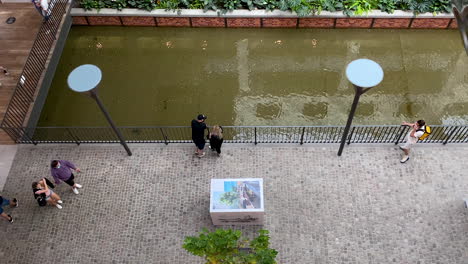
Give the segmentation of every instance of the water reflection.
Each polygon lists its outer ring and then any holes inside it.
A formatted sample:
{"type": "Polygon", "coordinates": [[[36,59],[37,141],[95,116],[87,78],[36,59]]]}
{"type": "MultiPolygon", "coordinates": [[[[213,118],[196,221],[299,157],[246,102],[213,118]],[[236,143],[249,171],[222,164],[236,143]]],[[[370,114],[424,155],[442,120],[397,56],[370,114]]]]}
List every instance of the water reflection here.
{"type": "Polygon", "coordinates": [[[457,30],[370,30],[234,29],[193,29],[101,27],[77,27],[72,29],[40,120],[42,126],[82,125],[93,126],[106,124],[104,119],[96,113],[96,106],[88,99],[69,92],[66,86],[66,75],[79,64],[90,63],[98,65],[103,71],[100,94],[118,125],[184,125],[197,113],[202,112],[210,116],[210,122],[226,125],[344,125],[352,101],[353,89],[344,75],[345,66],[356,58],[369,58],[379,63],[385,71],[385,78],[380,85],[362,97],[354,120],[354,124],[399,124],[402,120],[425,119],[429,124],[466,123],[468,119],[468,58],[460,46],[457,30]],[[444,41],[431,41],[436,38],[444,41]]]}

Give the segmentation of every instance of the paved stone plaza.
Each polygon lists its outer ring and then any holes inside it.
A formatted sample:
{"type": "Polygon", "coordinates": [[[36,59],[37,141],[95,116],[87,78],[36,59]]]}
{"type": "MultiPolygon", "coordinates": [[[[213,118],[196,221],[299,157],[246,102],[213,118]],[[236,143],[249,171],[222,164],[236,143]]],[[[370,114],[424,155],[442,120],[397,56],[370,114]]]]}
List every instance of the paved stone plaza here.
{"type": "MultiPolygon", "coordinates": [[[[433,263],[468,264],[468,209],[464,208],[462,199],[468,196],[468,144],[460,145],[419,144],[408,164],[399,164],[400,152],[394,145],[352,145],[346,148],[342,157],[335,156],[339,145],[243,145],[225,144],[221,159],[211,154],[199,160],[193,153],[194,147],[190,144],[152,145],[130,145],[134,155],[128,158],[120,145],[20,145],[2,195],[9,197],[19,197],[21,207],[5,210],[13,215],[15,222],[0,221],[0,263],[203,263],[202,259],[188,254],[181,246],[185,236],[195,234],[204,227],[212,228],[209,212],[209,184],[211,178],[259,177],[264,179],[266,219],[264,227],[271,232],[272,247],[279,251],[278,263],[433,263]],[[31,190],[31,182],[49,174],[49,164],[51,159],[69,159],[82,169],[76,181],[84,186],[76,196],[64,183],[55,189],[65,202],[62,210],[51,207],[38,207],[31,190]]],[[[239,228],[251,237],[260,227],[239,228]]]]}

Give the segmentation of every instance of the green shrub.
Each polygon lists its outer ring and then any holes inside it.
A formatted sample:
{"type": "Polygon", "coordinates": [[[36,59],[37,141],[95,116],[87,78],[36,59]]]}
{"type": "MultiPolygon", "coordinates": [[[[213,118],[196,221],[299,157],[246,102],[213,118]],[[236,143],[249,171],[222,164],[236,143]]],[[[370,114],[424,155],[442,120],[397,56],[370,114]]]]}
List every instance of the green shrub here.
{"type": "Polygon", "coordinates": [[[452,5],[450,0],[433,0],[435,1],[431,1],[431,6],[430,4],[429,10],[435,14],[436,13],[450,13],[452,9],[452,5]]]}
{"type": "Polygon", "coordinates": [[[373,9],[376,9],[378,5],[376,0],[345,0],[344,3],[345,14],[349,15],[353,14],[358,15],[366,14],[373,9]]]}
{"type": "Polygon", "coordinates": [[[398,1],[396,0],[380,0],[378,3],[378,8],[383,12],[390,13],[390,14],[394,12],[398,7],[398,1]]]}
{"type": "Polygon", "coordinates": [[[417,14],[426,12],[439,13],[451,13],[451,4],[450,0],[80,0],[81,7],[86,10],[107,8],[111,8],[120,10],[124,8],[134,8],[143,9],[149,11],[156,9],[175,10],[186,8],[191,9],[213,10],[223,13],[238,9],[247,9],[251,10],[258,9],[270,10],[277,9],[296,12],[300,17],[312,14],[318,14],[323,10],[332,12],[339,11],[343,11],[347,16],[367,14],[371,9],[379,9],[384,12],[392,13],[396,10],[409,10],[417,14]]]}
{"type": "Polygon", "coordinates": [[[203,229],[198,236],[186,237],[184,241],[183,248],[194,255],[202,257],[206,260],[206,264],[218,264],[222,263],[239,264],[247,264],[251,263],[264,264],[274,264],[276,263],[275,259],[278,253],[276,250],[269,248],[269,238],[267,230],[259,230],[259,236],[250,241],[241,238],[241,232],[237,230],[225,229],[218,229],[214,232],[210,232],[206,229],[203,229]],[[241,249],[246,247],[249,246],[249,250],[243,252],[241,249]]]}
{"type": "Polygon", "coordinates": [[[343,5],[343,1],[341,0],[324,0],[322,5],[322,9],[331,12],[339,11],[343,10],[344,6],[343,5]]]}
{"type": "Polygon", "coordinates": [[[408,8],[408,10],[414,11],[412,12],[416,14],[428,12],[431,4],[431,0],[403,0],[403,2],[408,8]]]}

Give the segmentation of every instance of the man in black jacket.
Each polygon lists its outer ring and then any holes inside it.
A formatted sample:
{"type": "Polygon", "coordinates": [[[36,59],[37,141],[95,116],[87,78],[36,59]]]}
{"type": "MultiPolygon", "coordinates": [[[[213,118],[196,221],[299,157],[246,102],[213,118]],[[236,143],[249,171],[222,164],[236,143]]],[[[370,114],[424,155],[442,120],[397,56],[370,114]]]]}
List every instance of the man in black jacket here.
{"type": "Polygon", "coordinates": [[[207,127],[204,121],[208,118],[204,115],[202,114],[198,114],[197,119],[192,120],[191,124],[192,130],[192,139],[197,148],[195,154],[197,154],[199,158],[203,157],[205,154],[203,151],[205,144],[205,134],[204,132],[207,127]]]}

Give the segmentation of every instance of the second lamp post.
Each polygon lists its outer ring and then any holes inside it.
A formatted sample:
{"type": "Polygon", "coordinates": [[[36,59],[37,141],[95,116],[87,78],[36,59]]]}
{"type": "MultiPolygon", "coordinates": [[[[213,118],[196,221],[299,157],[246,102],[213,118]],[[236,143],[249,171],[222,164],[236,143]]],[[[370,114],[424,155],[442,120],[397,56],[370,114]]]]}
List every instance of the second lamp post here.
{"type": "Polygon", "coordinates": [[[349,131],[354,115],[356,109],[361,95],[368,91],[373,87],[379,84],[383,79],[384,74],[382,69],[379,64],[371,60],[367,59],[359,59],[353,61],[349,63],[346,69],[346,76],[349,81],[354,85],[355,91],[355,95],[345,128],[342,137],[339,150],[338,152],[338,156],[341,156],[349,131]]]}

